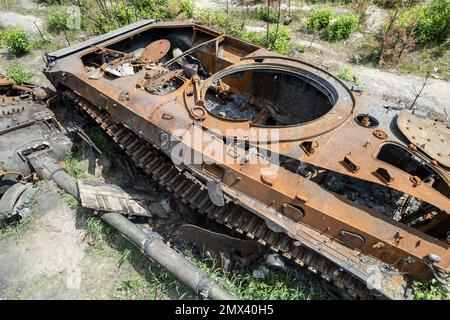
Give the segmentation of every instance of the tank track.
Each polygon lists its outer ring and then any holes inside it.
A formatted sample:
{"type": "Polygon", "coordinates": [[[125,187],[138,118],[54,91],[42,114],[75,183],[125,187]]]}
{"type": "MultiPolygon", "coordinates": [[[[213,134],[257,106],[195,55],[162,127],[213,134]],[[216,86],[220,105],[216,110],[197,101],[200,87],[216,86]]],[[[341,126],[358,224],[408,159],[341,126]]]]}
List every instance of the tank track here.
{"type": "Polygon", "coordinates": [[[107,113],[84,99],[69,91],[64,93],[73,102],[90,116],[133,160],[135,164],[156,181],[184,203],[204,216],[235,231],[251,239],[256,240],[261,244],[280,254],[301,267],[305,267],[314,274],[318,275],[326,281],[345,293],[355,299],[375,299],[380,298],[367,289],[366,285],[360,280],[323,256],[310,249],[303,246],[296,240],[283,233],[277,233],[269,229],[264,220],[253,213],[233,202],[228,202],[222,207],[215,206],[210,199],[205,185],[186,170],[182,171],[175,167],[168,157],[143,140],[136,134],[121,124],[117,125],[112,121],[107,113]]]}

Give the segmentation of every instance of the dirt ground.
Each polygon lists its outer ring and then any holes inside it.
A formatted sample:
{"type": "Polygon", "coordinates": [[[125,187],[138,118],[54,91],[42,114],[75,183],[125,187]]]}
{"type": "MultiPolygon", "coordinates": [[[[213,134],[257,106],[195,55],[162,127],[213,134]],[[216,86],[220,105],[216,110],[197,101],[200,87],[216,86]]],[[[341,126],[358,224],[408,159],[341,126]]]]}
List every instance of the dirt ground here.
{"type": "MultiPolygon", "coordinates": [[[[89,245],[86,239],[86,222],[84,216],[71,207],[52,182],[42,181],[37,196],[37,204],[32,210],[32,220],[28,228],[20,238],[9,238],[0,241],[0,299],[111,299],[123,297],[123,284],[134,279],[143,279],[142,271],[128,261],[121,259],[121,253],[116,250],[109,248],[99,250],[89,245]]],[[[362,66],[350,65],[357,74],[365,91],[384,99],[387,104],[395,105],[401,100],[407,104],[411,102],[422,85],[424,78],[416,76],[402,74],[362,66]]],[[[351,63],[347,60],[349,47],[345,43],[337,45],[318,40],[313,43],[312,49],[297,57],[334,72],[351,63]]],[[[417,106],[434,116],[448,121],[450,94],[450,82],[438,79],[429,79],[428,83],[417,102],[417,106]]],[[[39,26],[43,25],[43,8],[30,0],[21,0],[9,11],[0,11],[0,22],[5,26],[22,26],[37,38],[35,23],[39,26]]],[[[35,50],[31,54],[19,59],[26,69],[33,71],[35,83],[50,85],[41,72],[44,65],[42,58],[44,50],[35,50]]],[[[12,59],[5,49],[0,48],[0,72],[4,72],[4,68],[12,59]]],[[[300,33],[294,33],[292,39],[294,43],[309,46],[311,40],[300,33]]],[[[195,1],[200,7],[216,7],[217,3],[211,0],[195,1]]],[[[255,31],[263,30],[261,23],[250,22],[248,27],[255,31]]],[[[355,44],[361,35],[353,35],[349,42],[355,44]]],[[[61,35],[54,40],[64,43],[64,39],[61,35]]],[[[310,6],[304,5],[302,9],[309,10],[310,6]]]]}
{"type": "Polygon", "coordinates": [[[107,252],[99,250],[90,250],[89,246],[85,240],[85,223],[83,217],[70,207],[61,196],[53,182],[40,182],[37,198],[37,204],[32,213],[32,221],[29,228],[19,240],[13,238],[0,242],[0,298],[5,299],[110,299],[120,294],[119,289],[121,283],[126,280],[141,277],[138,273],[129,263],[125,262],[119,267],[120,254],[111,249],[107,252]]]}

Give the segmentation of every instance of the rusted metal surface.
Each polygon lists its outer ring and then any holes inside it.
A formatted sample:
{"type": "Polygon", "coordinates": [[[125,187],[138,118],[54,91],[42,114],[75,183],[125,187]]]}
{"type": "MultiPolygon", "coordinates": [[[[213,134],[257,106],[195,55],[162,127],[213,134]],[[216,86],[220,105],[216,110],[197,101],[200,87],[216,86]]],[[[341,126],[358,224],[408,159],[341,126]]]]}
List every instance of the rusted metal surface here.
{"type": "Polygon", "coordinates": [[[165,56],[168,52],[170,48],[170,43],[169,41],[165,39],[160,39],[162,40],[157,40],[153,42],[146,47],[145,48],[141,55],[138,57],[138,61],[142,63],[152,63],[159,60],[165,56]]]}
{"type": "Polygon", "coordinates": [[[207,230],[194,225],[182,225],[179,229],[179,237],[184,240],[195,243],[200,249],[208,251],[213,257],[219,261],[222,267],[226,267],[228,264],[230,259],[236,260],[244,265],[249,266],[255,262],[262,254],[264,252],[263,247],[257,240],[243,240],[207,230]]]}
{"type": "Polygon", "coordinates": [[[116,125],[108,119],[102,111],[92,106],[85,100],[72,96],[77,105],[87,112],[134,160],[137,165],[146,173],[193,208],[197,210],[207,218],[211,219],[251,239],[256,240],[261,244],[277,252],[281,252],[286,259],[290,259],[300,266],[307,266],[308,270],[319,275],[339,288],[346,290],[351,296],[363,298],[383,296],[392,299],[405,299],[405,289],[407,285],[402,275],[386,267],[376,260],[330,240],[326,235],[300,224],[295,224],[278,216],[270,227],[281,225],[285,232],[274,231],[268,227],[267,217],[273,216],[274,211],[266,206],[224,187],[224,191],[234,198],[235,203],[229,202],[225,207],[215,207],[205,189],[199,187],[199,181],[186,172],[181,172],[174,166],[167,163],[166,157],[150,146],[144,144],[144,149],[138,150],[135,142],[141,143],[140,138],[125,128],[116,125]],[[369,290],[364,283],[372,274],[374,266],[383,271],[380,281],[383,285],[382,292],[369,290]],[[295,238],[288,237],[292,233],[296,233],[295,238]]]}
{"type": "Polygon", "coordinates": [[[12,86],[13,83],[11,79],[9,79],[6,75],[0,74],[0,87],[3,88],[12,86]]]}
{"type": "Polygon", "coordinates": [[[429,156],[443,165],[450,168],[450,130],[448,126],[431,119],[425,119],[419,118],[407,110],[403,110],[399,115],[397,119],[397,124],[399,128],[408,140],[418,148],[429,156]]]}
{"type": "MultiPolygon", "coordinates": [[[[371,266],[390,271],[382,273],[388,284],[375,290],[388,297],[400,297],[406,281],[431,279],[435,270],[450,270],[448,234],[450,201],[449,168],[426,149],[407,147],[410,143],[395,125],[396,111],[386,113],[380,100],[366,93],[356,96],[339,80],[327,72],[307,63],[278,55],[261,48],[196,25],[179,23],[154,23],[136,30],[129,31],[100,43],[97,48],[89,47],[58,59],[49,54],[49,62],[45,74],[74,107],[83,109],[125,150],[144,171],[208,217],[248,236],[321,274],[327,279],[361,297],[373,291],[363,288],[370,275],[367,270],[371,266]],[[98,51],[98,47],[120,52],[126,57],[160,39],[169,40],[171,49],[165,56],[151,64],[134,65],[133,73],[111,78],[100,65],[116,66],[124,63],[121,57],[109,57],[98,51]],[[343,278],[332,276],[331,268],[342,268],[343,278]],[[183,148],[183,161],[176,163],[174,153],[183,148]],[[346,283],[345,274],[358,279],[356,284],[346,283]],[[431,254],[441,257],[430,265],[427,257],[431,254]],[[197,143],[192,137],[206,137],[207,143],[197,143]],[[175,49],[184,53],[182,57],[173,53],[175,49]],[[278,162],[267,155],[279,155],[278,162]],[[156,67],[158,75],[148,75],[156,67]],[[199,155],[201,162],[190,161],[199,155]],[[90,78],[93,69],[98,76],[90,78]]],[[[432,127],[428,137],[441,137],[432,127]]]]}

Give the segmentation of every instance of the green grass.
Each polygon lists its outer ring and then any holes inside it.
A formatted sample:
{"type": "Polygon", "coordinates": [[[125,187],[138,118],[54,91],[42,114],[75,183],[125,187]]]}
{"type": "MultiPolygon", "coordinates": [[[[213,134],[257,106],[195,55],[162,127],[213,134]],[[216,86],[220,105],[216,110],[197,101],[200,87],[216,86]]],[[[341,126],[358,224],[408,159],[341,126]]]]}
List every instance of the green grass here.
{"type": "Polygon", "coordinates": [[[31,215],[27,217],[19,220],[10,224],[3,228],[0,228],[0,241],[5,239],[9,239],[13,238],[16,240],[20,240],[21,238],[28,229],[32,222],[32,217],[31,215]]]}
{"type": "MultiPolygon", "coordinates": [[[[450,289],[449,285],[445,286],[439,283],[437,280],[434,279],[429,282],[423,283],[419,282],[415,282],[413,286],[414,290],[414,296],[415,300],[450,300],[450,289]]],[[[449,274],[450,277],[450,271],[449,274]]]]}
{"type": "Polygon", "coordinates": [[[295,46],[295,49],[300,53],[304,53],[309,50],[308,46],[301,44],[299,44],[295,46]]]}
{"type": "Polygon", "coordinates": [[[63,199],[68,205],[71,209],[77,209],[79,205],[79,203],[77,199],[71,195],[67,193],[62,189],[60,189],[59,188],[58,193],[61,199],[63,199]]]}
{"type": "Polygon", "coordinates": [[[243,274],[236,272],[225,272],[222,268],[216,267],[210,260],[201,260],[197,259],[188,251],[184,253],[190,261],[209,274],[212,279],[217,279],[229,293],[243,300],[299,300],[326,299],[326,296],[316,283],[312,284],[311,286],[307,286],[299,282],[293,277],[282,271],[272,271],[263,279],[257,279],[253,277],[251,271],[243,274]]]}
{"type": "Polygon", "coordinates": [[[185,298],[194,299],[198,298],[189,289],[177,280],[167,271],[163,268],[150,262],[148,258],[140,252],[140,250],[123,237],[100,218],[95,216],[85,216],[85,221],[87,236],[91,241],[92,245],[89,247],[89,251],[109,256],[113,256],[115,251],[119,253],[119,257],[117,264],[119,268],[125,263],[129,263],[135,267],[143,277],[137,278],[133,278],[122,282],[118,288],[114,298],[119,299],[180,299],[185,298]]]}
{"type": "Polygon", "coordinates": [[[66,46],[61,44],[56,40],[56,39],[47,35],[44,35],[44,40],[40,37],[35,39],[33,43],[33,49],[41,50],[45,52],[50,52],[55,51],[64,47],[66,46]]]}
{"type": "MultiPolygon", "coordinates": [[[[200,299],[191,290],[177,280],[165,269],[154,264],[133,245],[125,239],[98,217],[90,216],[86,218],[86,226],[87,236],[96,238],[90,249],[111,256],[111,250],[116,250],[121,255],[117,262],[119,267],[127,262],[131,264],[141,272],[142,277],[127,279],[120,284],[113,298],[120,299],[200,299]]],[[[208,260],[200,260],[194,257],[191,251],[184,251],[186,258],[210,275],[210,277],[219,281],[227,291],[240,299],[290,299],[294,300],[321,299],[327,298],[316,284],[309,286],[303,285],[283,272],[272,271],[265,279],[254,279],[250,272],[245,274],[240,274],[236,272],[226,272],[222,269],[216,267],[208,260]]]]}
{"type": "Polygon", "coordinates": [[[145,279],[141,278],[132,278],[134,279],[126,280],[122,281],[119,286],[116,293],[112,297],[118,299],[135,300],[148,299],[152,297],[148,294],[151,290],[150,285],[145,279]]]}
{"type": "MultiPolygon", "coordinates": [[[[30,215],[26,217],[10,223],[4,227],[0,229],[0,241],[6,239],[14,238],[15,240],[19,240],[24,234],[31,224],[33,220],[31,213],[30,215]]],[[[33,195],[28,202],[23,205],[31,210],[33,210],[38,204],[38,199],[33,195]]]]}
{"type": "Polygon", "coordinates": [[[76,179],[83,179],[87,177],[87,176],[86,172],[81,163],[82,159],[80,152],[75,152],[77,153],[73,153],[66,158],[67,159],[63,161],[62,165],[64,169],[68,172],[68,174],[76,179]]]}
{"type": "Polygon", "coordinates": [[[35,195],[33,195],[28,202],[25,203],[25,207],[29,208],[30,209],[34,209],[38,204],[38,200],[35,195]]]}

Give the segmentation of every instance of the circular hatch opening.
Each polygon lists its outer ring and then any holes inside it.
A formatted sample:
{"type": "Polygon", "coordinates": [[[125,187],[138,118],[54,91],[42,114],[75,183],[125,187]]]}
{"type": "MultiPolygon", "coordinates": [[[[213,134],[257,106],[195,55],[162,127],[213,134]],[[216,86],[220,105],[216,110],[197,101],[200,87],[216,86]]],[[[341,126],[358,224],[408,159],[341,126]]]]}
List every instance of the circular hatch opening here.
{"type": "Polygon", "coordinates": [[[230,120],[250,121],[253,125],[278,127],[300,125],[318,119],[330,111],[337,101],[337,93],[327,82],[311,75],[281,70],[259,69],[234,71],[216,79],[212,82],[205,94],[205,107],[214,116],[230,120]]]}

